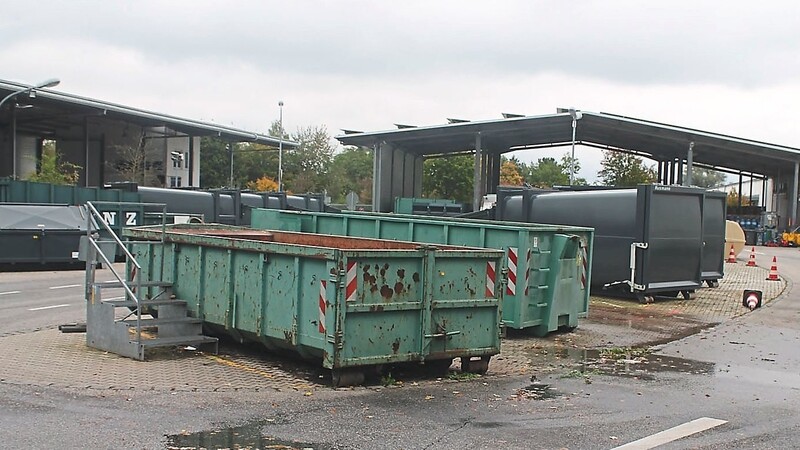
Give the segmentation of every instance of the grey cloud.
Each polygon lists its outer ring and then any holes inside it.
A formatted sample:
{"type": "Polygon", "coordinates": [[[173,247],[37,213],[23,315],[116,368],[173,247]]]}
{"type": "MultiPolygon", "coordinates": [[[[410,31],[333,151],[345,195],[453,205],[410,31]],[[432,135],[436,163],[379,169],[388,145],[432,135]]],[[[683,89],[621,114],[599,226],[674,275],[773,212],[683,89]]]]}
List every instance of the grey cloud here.
{"type": "Polygon", "coordinates": [[[716,83],[751,87],[789,81],[800,67],[800,43],[794,36],[797,6],[792,2],[763,4],[739,1],[721,3],[678,1],[665,2],[607,1],[551,2],[545,1],[449,2],[309,2],[188,2],[141,1],[135,2],[51,2],[39,7],[41,14],[32,14],[20,4],[9,6],[0,34],[6,44],[39,37],[56,40],[68,37],[90,40],[137,51],[154,60],[201,60],[224,65],[249,64],[270,72],[402,78],[457,75],[466,73],[496,75],[559,73],[633,84],[716,83]]]}

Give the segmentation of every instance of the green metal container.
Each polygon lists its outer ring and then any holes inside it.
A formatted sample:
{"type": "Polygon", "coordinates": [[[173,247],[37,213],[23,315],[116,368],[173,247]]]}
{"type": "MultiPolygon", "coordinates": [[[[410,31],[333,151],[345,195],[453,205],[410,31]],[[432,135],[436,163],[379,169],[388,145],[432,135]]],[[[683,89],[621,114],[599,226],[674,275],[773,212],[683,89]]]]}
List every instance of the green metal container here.
{"type": "MultiPolygon", "coordinates": [[[[477,372],[485,371],[491,356],[500,351],[502,278],[497,269],[503,253],[495,250],[446,246],[437,247],[412,243],[274,231],[270,232],[220,225],[181,225],[167,225],[163,244],[130,243],[132,251],[142,266],[146,279],[171,282],[176,297],[187,301],[190,313],[215,329],[239,338],[261,342],[270,349],[292,350],[307,359],[321,360],[323,367],[333,369],[335,385],[358,383],[367,367],[406,362],[422,362],[434,368],[446,369],[456,357],[462,358],[462,368],[477,372]]],[[[162,240],[161,226],[126,228],[122,234],[131,239],[162,240]]]]}
{"type": "Polygon", "coordinates": [[[450,218],[426,218],[415,216],[373,213],[310,213],[259,209],[252,212],[252,228],[275,229],[347,236],[388,239],[436,244],[461,245],[499,249],[506,253],[504,266],[509,273],[503,299],[503,321],[506,326],[516,329],[525,329],[542,336],[561,327],[572,329],[577,326],[579,317],[585,317],[588,312],[592,249],[594,232],[593,228],[450,218]]]}

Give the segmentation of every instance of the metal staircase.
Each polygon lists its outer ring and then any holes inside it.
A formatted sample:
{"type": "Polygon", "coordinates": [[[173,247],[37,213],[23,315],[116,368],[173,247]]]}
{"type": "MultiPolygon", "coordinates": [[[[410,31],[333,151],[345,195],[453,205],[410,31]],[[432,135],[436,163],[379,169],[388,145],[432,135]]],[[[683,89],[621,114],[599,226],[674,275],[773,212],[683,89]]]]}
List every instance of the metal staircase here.
{"type": "MultiPolygon", "coordinates": [[[[142,280],[142,267],[119,238],[104,220],[92,202],[87,202],[87,234],[84,245],[86,262],[86,329],[88,346],[139,360],[144,360],[146,350],[160,347],[214,345],[214,352],[218,351],[218,338],[202,335],[202,319],[189,317],[186,301],[175,298],[172,288],[172,283],[161,280],[142,280]],[[122,275],[112,266],[117,247],[122,249],[131,272],[122,275]],[[100,262],[113,273],[116,281],[96,282],[96,262],[100,262]],[[103,299],[103,290],[124,289],[124,297],[103,299]],[[100,234],[92,222],[96,223],[106,231],[111,240],[100,238],[100,234]],[[124,313],[120,314],[118,308],[123,308],[124,313]]],[[[150,241],[151,245],[164,245],[162,232],[162,241],[150,241]]],[[[164,227],[165,206],[162,218],[162,231],[164,227]]]]}

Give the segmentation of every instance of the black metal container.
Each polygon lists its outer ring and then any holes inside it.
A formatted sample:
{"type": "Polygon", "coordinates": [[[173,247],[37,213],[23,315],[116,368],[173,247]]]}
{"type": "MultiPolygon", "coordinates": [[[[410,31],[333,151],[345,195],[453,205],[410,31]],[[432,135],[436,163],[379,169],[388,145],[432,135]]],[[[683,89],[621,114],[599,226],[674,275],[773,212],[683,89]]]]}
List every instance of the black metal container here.
{"type": "Polygon", "coordinates": [[[594,262],[591,276],[593,289],[610,289],[634,295],[644,301],[655,295],[675,296],[682,293],[686,298],[701,285],[703,254],[703,219],[704,189],[661,185],[641,185],[634,188],[591,188],[584,190],[548,191],[517,189],[499,189],[496,216],[496,220],[583,226],[595,228],[594,262]]]}

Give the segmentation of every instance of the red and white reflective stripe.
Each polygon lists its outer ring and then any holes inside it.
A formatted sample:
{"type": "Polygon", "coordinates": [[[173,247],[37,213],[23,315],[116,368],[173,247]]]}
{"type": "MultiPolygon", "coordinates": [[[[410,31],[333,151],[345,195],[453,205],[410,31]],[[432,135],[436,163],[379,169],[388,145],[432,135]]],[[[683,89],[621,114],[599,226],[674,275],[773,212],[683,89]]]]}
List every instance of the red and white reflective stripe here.
{"type": "Polygon", "coordinates": [[[348,261],[347,265],[346,280],[346,295],[345,302],[352,302],[356,301],[357,281],[356,275],[357,267],[357,263],[354,261],[348,261]]]}
{"type": "Polygon", "coordinates": [[[506,294],[510,295],[516,295],[516,291],[518,268],[518,248],[513,247],[509,247],[507,252],[508,256],[508,278],[506,294]]]}
{"type": "Polygon", "coordinates": [[[524,279],[525,283],[524,295],[527,296],[529,293],[529,276],[531,268],[531,263],[532,251],[530,248],[527,250],[525,270],[525,275],[524,279]]]}
{"type": "Polygon", "coordinates": [[[321,280],[320,283],[319,306],[319,310],[318,327],[319,332],[324,334],[326,331],[325,323],[326,313],[326,290],[327,280],[321,280]]]}
{"type": "Polygon", "coordinates": [[[495,295],[496,266],[496,262],[492,261],[487,262],[486,277],[486,297],[494,297],[495,295]]]}
{"type": "Polygon", "coordinates": [[[507,288],[506,293],[509,295],[516,295],[517,270],[518,266],[518,248],[513,247],[509,247],[507,252],[508,262],[508,275],[507,288]]]}
{"type": "Polygon", "coordinates": [[[588,263],[587,259],[588,259],[586,246],[581,242],[580,252],[581,250],[581,272],[580,276],[581,280],[581,289],[586,290],[587,274],[587,269],[588,263]]]}
{"type": "MultiPolygon", "coordinates": [[[[137,270],[136,266],[131,267],[130,276],[130,281],[131,283],[135,282],[136,278],[137,270]]],[[[136,286],[134,285],[130,287],[131,291],[135,293],[136,291],[136,286]]]]}

